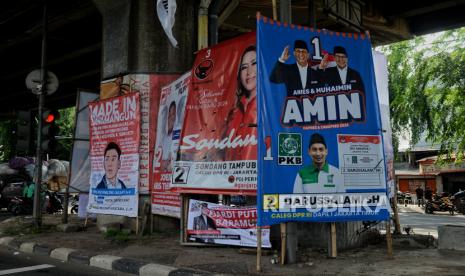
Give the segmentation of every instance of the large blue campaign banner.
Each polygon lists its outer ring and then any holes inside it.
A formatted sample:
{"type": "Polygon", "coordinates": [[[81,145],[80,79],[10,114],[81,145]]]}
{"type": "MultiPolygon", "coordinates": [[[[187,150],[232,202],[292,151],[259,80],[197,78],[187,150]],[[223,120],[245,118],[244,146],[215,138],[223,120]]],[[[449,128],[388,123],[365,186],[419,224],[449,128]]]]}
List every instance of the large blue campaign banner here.
{"type": "Polygon", "coordinates": [[[386,176],[379,106],[377,97],[370,40],[365,34],[342,33],[284,24],[261,16],[257,19],[258,109],[259,148],[258,157],[258,197],[259,225],[269,225],[289,221],[326,222],[366,220],[384,220],[389,217],[388,202],[386,195],[386,176]]]}

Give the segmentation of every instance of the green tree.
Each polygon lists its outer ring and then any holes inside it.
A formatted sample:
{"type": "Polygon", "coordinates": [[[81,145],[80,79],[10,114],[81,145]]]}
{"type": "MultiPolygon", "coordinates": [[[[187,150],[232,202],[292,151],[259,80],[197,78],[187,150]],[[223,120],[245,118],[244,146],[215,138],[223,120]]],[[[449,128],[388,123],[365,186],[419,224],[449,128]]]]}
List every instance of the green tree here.
{"type": "Polygon", "coordinates": [[[59,137],[58,138],[59,148],[53,157],[62,160],[69,160],[72,149],[73,142],[72,138],[74,134],[75,118],[75,107],[72,107],[59,110],[60,114],[60,119],[56,121],[60,129],[59,137]]]}
{"type": "Polygon", "coordinates": [[[4,121],[0,121],[0,161],[6,161],[10,159],[15,153],[14,151],[15,147],[15,137],[14,131],[16,127],[16,121],[14,120],[8,120],[4,121]]]}
{"type": "Polygon", "coordinates": [[[380,48],[387,56],[388,61],[391,119],[395,142],[402,132],[409,131],[412,137],[411,144],[417,143],[422,133],[427,134],[427,140],[439,145],[445,153],[458,153],[459,157],[463,157],[462,153],[465,149],[465,108],[463,104],[465,97],[465,28],[445,32],[433,41],[426,43],[424,37],[418,37],[412,40],[396,43],[380,48]]]}

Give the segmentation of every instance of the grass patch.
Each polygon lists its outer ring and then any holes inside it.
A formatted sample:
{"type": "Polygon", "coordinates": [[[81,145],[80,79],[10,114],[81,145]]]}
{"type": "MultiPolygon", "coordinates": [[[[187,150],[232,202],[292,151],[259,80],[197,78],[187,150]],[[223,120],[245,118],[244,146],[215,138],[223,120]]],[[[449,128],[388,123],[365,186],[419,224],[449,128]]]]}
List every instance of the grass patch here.
{"type": "Polygon", "coordinates": [[[130,240],[129,236],[130,234],[128,230],[109,229],[105,232],[105,238],[110,239],[118,243],[124,243],[130,240]]]}
{"type": "Polygon", "coordinates": [[[12,236],[19,235],[39,234],[43,233],[56,232],[56,226],[54,225],[43,225],[39,227],[38,228],[33,225],[29,224],[19,224],[17,225],[11,225],[3,227],[1,231],[4,235],[12,236]]]}

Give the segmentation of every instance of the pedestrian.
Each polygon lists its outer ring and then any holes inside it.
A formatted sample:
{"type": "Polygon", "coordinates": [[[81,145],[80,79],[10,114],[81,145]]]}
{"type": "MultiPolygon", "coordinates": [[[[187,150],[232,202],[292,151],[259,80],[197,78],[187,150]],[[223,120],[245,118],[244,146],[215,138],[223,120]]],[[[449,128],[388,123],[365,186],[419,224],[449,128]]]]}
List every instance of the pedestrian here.
{"type": "Polygon", "coordinates": [[[418,207],[423,206],[423,198],[424,190],[420,187],[422,186],[418,185],[416,190],[415,190],[417,198],[417,203],[418,207]]]}
{"type": "Polygon", "coordinates": [[[425,200],[430,201],[432,201],[432,198],[433,192],[429,186],[428,187],[427,186],[424,194],[425,200]]]}

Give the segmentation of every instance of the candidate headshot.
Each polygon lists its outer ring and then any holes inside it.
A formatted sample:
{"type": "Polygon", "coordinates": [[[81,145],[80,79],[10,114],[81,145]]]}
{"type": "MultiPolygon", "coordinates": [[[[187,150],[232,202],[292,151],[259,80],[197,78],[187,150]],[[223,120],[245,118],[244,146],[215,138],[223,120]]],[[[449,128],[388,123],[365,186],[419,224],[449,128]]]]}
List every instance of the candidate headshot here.
{"type": "Polygon", "coordinates": [[[121,154],[121,150],[119,146],[114,142],[110,142],[106,147],[104,153],[104,164],[105,174],[102,179],[98,184],[96,188],[99,189],[126,189],[124,182],[117,177],[118,172],[121,166],[121,159],[120,161],[121,154]]]}
{"type": "Polygon", "coordinates": [[[167,126],[167,133],[168,135],[172,135],[176,119],[176,104],[173,100],[170,104],[168,111],[167,126]]]}
{"type": "Polygon", "coordinates": [[[348,64],[349,60],[349,56],[345,48],[341,46],[335,46],[333,50],[333,55],[335,60],[336,66],[332,67],[327,67],[328,63],[328,57],[326,54],[320,66],[320,71],[324,80],[324,82],[330,85],[338,85],[349,84],[352,86],[352,90],[364,91],[364,86],[363,81],[358,71],[349,67],[348,64]]]}
{"type": "MultiPolygon", "coordinates": [[[[208,205],[207,203],[202,203],[200,204],[201,212],[198,216],[194,217],[193,225],[193,229],[196,230],[216,230],[216,225],[214,221],[211,217],[208,216],[209,212],[208,205]]],[[[210,238],[196,238],[195,240],[198,242],[214,243],[214,239],[210,238]]]]}
{"type": "Polygon", "coordinates": [[[311,134],[307,152],[311,159],[311,164],[306,166],[298,171],[294,183],[293,193],[333,193],[342,191],[343,180],[338,168],[331,165],[327,162],[328,148],[324,137],[318,133],[311,134]]]}
{"type": "Polygon", "coordinates": [[[161,146],[162,156],[160,162],[160,170],[163,172],[171,172],[172,168],[172,153],[173,151],[172,146],[174,126],[175,126],[177,110],[175,101],[172,101],[169,106],[167,115],[166,120],[166,134],[162,138],[162,142],[161,146]]]}
{"type": "Polygon", "coordinates": [[[318,85],[318,72],[310,66],[309,61],[310,53],[306,42],[302,40],[295,40],[294,43],[293,55],[295,59],[296,63],[290,64],[286,64],[291,55],[290,50],[290,46],[288,45],[283,49],[282,53],[274,67],[270,75],[270,81],[277,84],[284,83],[287,91],[287,96],[308,95],[310,87],[318,85]]]}

